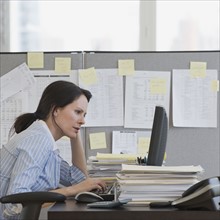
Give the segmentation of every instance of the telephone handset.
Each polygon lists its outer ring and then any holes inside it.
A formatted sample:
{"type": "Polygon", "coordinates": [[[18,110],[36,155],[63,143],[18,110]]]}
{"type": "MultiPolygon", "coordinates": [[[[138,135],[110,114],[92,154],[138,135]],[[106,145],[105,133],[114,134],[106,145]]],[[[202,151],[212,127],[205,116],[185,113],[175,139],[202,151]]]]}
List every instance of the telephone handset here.
{"type": "Polygon", "coordinates": [[[211,177],[213,178],[206,179],[199,182],[195,184],[188,189],[183,193],[181,198],[178,199],[171,202],[171,205],[180,209],[189,209],[210,210],[220,210],[219,208],[220,204],[220,177],[211,177]]]}
{"type": "Polygon", "coordinates": [[[193,185],[183,193],[181,197],[173,201],[167,202],[152,202],[150,205],[151,208],[158,208],[175,207],[179,209],[192,210],[220,210],[220,177],[213,177],[201,181],[193,185]]]}

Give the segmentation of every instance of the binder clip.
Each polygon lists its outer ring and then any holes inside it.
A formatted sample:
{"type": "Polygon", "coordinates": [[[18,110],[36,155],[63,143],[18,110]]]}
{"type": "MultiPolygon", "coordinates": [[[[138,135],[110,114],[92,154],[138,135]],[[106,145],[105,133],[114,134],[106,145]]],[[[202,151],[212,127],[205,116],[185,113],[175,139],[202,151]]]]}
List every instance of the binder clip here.
{"type": "Polygon", "coordinates": [[[138,165],[142,165],[146,166],[147,164],[147,160],[146,155],[143,159],[142,157],[137,157],[137,159],[138,165]]]}

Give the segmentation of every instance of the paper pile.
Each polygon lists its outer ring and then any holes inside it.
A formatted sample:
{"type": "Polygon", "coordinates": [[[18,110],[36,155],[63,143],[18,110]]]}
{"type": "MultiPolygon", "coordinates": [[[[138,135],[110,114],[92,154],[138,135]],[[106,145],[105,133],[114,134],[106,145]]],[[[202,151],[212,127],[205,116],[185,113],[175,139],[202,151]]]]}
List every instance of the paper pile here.
{"type": "Polygon", "coordinates": [[[111,183],[116,181],[116,173],[117,173],[122,170],[122,165],[123,163],[128,164],[134,164],[136,163],[137,155],[127,154],[120,154],[102,153],[98,153],[96,154],[98,155],[89,157],[87,162],[89,175],[91,177],[95,177],[103,179],[108,183],[111,183]]]}
{"type": "Polygon", "coordinates": [[[181,197],[182,193],[192,185],[198,182],[203,169],[201,166],[148,166],[132,165],[122,164],[122,170],[116,174],[118,184],[120,189],[119,200],[131,198],[133,203],[148,203],[156,201],[172,201],[180,197],[181,197]]]}

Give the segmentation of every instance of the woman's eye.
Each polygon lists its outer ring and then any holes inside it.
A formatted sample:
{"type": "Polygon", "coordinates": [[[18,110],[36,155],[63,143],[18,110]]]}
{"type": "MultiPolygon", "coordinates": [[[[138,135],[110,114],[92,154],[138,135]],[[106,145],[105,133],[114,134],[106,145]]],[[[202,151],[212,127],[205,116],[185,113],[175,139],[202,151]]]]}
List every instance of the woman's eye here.
{"type": "Polygon", "coordinates": [[[75,113],[80,114],[82,112],[79,110],[75,110],[75,113]]]}

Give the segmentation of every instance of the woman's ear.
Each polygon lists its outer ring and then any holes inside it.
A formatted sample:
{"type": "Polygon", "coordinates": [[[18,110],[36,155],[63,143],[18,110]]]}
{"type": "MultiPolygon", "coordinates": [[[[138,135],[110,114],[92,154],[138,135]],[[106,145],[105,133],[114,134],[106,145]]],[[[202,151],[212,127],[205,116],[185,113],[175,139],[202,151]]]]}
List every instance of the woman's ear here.
{"type": "Polygon", "coordinates": [[[58,109],[56,108],[54,108],[53,112],[53,116],[56,116],[54,117],[58,116],[58,109]]]}
{"type": "Polygon", "coordinates": [[[53,112],[53,115],[56,117],[58,114],[56,110],[53,112]]]}

